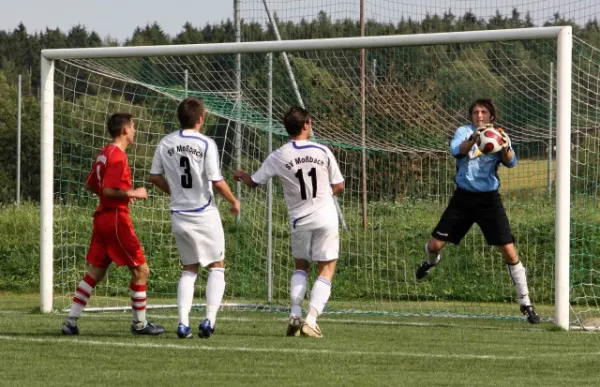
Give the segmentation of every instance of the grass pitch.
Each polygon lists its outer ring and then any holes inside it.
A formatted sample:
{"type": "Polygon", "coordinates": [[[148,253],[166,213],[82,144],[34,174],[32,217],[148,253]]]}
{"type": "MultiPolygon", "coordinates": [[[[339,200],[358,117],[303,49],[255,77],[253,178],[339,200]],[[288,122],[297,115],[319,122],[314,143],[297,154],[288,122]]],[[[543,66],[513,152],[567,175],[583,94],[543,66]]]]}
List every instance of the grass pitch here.
{"type": "MultiPolygon", "coordinates": [[[[59,332],[64,313],[42,314],[32,312],[37,304],[37,295],[20,295],[0,293],[0,357],[2,361],[0,384],[32,386],[131,385],[160,385],[293,386],[411,386],[415,385],[474,386],[526,386],[597,385],[600,375],[598,364],[600,337],[597,333],[557,331],[549,322],[534,326],[521,321],[438,318],[397,318],[370,316],[322,316],[320,322],[324,339],[284,337],[287,315],[282,313],[222,311],[219,315],[215,335],[209,339],[179,340],[175,332],[177,321],[176,311],[149,310],[149,319],[165,326],[168,333],[159,337],[137,337],[129,334],[130,312],[84,313],[80,320],[81,336],[64,338],[59,332]]],[[[192,324],[195,332],[204,312],[192,311],[192,324]]]]}

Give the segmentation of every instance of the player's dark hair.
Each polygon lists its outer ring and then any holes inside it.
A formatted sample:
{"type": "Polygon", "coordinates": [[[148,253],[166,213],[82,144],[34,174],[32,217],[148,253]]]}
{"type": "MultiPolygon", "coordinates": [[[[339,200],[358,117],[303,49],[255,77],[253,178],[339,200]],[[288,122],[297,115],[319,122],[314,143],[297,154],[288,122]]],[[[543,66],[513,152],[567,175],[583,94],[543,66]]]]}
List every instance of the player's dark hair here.
{"type": "Polygon", "coordinates": [[[301,107],[297,106],[292,106],[285,114],[283,118],[283,123],[286,130],[288,134],[292,137],[299,135],[301,131],[304,126],[311,118],[311,117],[307,110],[301,107]]]}
{"type": "Polygon", "coordinates": [[[115,138],[121,135],[123,128],[128,125],[132,123],[133,116],[128,113],[113,113],[108,119],[106,123],[108,133],[110,134],[111,138],[115,138]]]}
{"type": "Polygon", "coordinates": [[[204,117],[204,105],[202,100],[198,98],[186,98],[181,102],[177,108],[177,113],[178,119],[180,123],[181,129],[193,129],[200,117],[204,117]]]}
{"type": "Polygon", "coordinates": [[[477,99],[470,105],[469,110],[469,117],[473,117],[472,116],[473,111],[476,106],[481,106],[486,108],[490,113],[490,122],[493,122],[492,123],[496,121],[496,109],[495,105],[491,99],[477,99]]]}

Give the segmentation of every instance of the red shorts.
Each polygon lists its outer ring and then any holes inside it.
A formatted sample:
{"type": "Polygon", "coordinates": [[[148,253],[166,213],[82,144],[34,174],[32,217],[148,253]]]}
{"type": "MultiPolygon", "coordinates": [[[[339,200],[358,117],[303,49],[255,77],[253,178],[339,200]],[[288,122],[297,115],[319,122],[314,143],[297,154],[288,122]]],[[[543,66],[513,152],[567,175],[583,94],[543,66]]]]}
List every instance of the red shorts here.
{"type": "Polygon", "coordinates": [[[94,219],[93,230],[90,246],[87,256],[88,263],[95,266],[106,267],[112,262],[120,266],[124,266],[135,267],[144,264],[146,261],[142,247],[136,235],[130,218],[129,213],[113,209],[108,209],[96,214],[94,219]]]}

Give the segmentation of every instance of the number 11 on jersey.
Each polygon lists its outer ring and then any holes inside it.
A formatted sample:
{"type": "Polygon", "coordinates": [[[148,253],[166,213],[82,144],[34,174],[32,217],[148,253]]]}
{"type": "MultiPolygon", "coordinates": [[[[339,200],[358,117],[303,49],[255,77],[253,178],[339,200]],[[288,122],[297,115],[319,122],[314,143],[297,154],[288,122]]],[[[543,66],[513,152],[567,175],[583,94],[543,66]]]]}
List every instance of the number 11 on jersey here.
{"type": "MultiPolygon", "coordinates": [[[[299,169],[294,176],[298,178],[300,186],[300,192],[302,200],[306,200],[307,198],[306,188],[306,184],[304,180],[303,169],[299,169]]],[[[316,198],[317,190],[317,183],[316,168],[312,167],[308,173],[311,178],[312,188],[312,198],[316,198]]]]}

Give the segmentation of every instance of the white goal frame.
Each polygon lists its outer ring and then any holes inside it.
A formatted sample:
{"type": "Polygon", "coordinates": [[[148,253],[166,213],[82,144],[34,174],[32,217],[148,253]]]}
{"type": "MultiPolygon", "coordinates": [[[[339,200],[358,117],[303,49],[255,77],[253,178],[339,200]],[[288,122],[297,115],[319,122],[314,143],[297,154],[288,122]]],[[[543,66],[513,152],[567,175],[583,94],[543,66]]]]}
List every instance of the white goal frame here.
{"type": "Polygon", "coordinates": [[[51,312],[53,308],[53,253],[54,249],[53,234],[54,210],[53,206],[54,162],[54,61],[64,59],[78,59],[180,55],[270,53],[325,50],[362,49],[390,47],[458,44],[524,40],[557,40],[557,110],[556,131],[557,135],[556,176],[555,303],[555,324],[564,329],[569,329],[570,295],[569,270],[570,260],[570,184],[571,100],[572,52],[573,43],[572,26],[560,26],[481,31],[344,38],[233,43],[151,46],[66,49],[44,49],[41,53],[41,198],[40,273],[40,308],[42,312],[51,312]]]}

